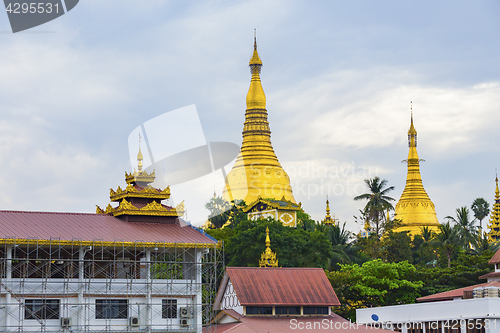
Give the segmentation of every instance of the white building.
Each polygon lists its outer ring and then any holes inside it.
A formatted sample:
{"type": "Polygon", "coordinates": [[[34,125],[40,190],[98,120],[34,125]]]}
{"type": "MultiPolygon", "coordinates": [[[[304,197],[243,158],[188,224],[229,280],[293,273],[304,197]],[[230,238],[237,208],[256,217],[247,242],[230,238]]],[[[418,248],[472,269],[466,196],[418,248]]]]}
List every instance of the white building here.
{"type": "Polygon", "coordinates": [[[210,322],[212,313],[210,306],[214,300],[217,262],[219,254],[217,242],[185,223],[179,218],[183,213],[183,205],[173,208],[160,203],[170,195],[169,189],[159,190],[147,185],[154,180],[155,175],[140,171],[125,175],[128,184],[126,189],[111,190],[111,200],[119,203],[116,207],[108,206],[105,211],[99,208],[95,214],[0,211],[0,331],[9,332],[95,332],[108,331],[149,332],[154,331],[201,332],[203,324],[210,322]]]}

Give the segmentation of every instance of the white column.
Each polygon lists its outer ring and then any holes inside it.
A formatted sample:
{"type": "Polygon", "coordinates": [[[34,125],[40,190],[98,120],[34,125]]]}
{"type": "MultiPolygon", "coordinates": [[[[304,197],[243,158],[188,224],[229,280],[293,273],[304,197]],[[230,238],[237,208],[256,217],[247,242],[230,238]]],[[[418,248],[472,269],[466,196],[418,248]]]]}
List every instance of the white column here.
{"type": "Polygon", "coordinates": [[[146,328],[147,332],[151,332],[152,326],[151,328],[152,323],[151,294],[152,283],[151,274],[151,252],[148,248],[148,250],[146,250],[146,274],[145,279],[146,277],[146,305],[145,309],[146,313],[145,318],[146,316],[146,328]]]}
{"type": "Polygon", "coordinates": [[[84,308],[85,308],[83,295],[84,289],[84,267],[85,247],[81,246],[80,245],[79,252],[78,278],[78,289],[77,320],[76,324],[78,325],[77,328],[78,331],[82,331],[84,329],[85,319],[85,313],[84,308]]]}
{"type": "Polygon", "coordinates": [[[6,291],[5,317],[6,319],[5,323],[6,327],[6,331],[11,331],[11,317],[12,305],[11,307],[12,297],[10,291],[9,291],[12,286],[11,282],[12,280],[12,253],[13,245],[7,245],[6,250],[6,273],[5,282],[8,288],[6,291]]]}

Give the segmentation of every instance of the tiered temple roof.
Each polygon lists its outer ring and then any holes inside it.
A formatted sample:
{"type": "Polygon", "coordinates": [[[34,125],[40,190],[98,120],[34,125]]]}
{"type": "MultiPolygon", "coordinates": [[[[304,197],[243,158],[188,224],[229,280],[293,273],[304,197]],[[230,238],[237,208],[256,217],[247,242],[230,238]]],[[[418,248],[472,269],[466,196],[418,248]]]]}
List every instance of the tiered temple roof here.
{"type": "Polygon", "coordinates": [[[124,190],[119,186],[116,190],[110,189],[110,201],[119,203],[114,208],[110,203],[104,210],[97,205],[96,214],[109,214],[113,216],[129,222],[175,222],[177,218],[183,216],[185,209],[183,202],[178,205],[174,208],[162,203],[162,200],[170,199],[170,188],[168,187],[162,190],[154,188],[150,185],[155,179],[155,170],[149,173],[143,169],[143,156],[140,149],[137,157],[138,163],[138,169],[130,173],[125,172],[125,178],[127,185],[124,190]]]}

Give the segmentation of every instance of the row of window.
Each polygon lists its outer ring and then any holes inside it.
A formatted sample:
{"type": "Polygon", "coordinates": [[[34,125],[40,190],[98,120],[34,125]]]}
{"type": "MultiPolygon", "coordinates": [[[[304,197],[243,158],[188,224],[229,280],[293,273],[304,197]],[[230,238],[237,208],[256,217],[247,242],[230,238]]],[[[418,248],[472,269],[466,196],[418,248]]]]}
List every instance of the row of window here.
{"type": "MultiPolygon", "coordinates": [[[[273,315],[273,307],[250,307],[246,306],[246,315],[273,315]]],[[[275,315],[301,315],[301,306],[297,307],[275,307],[275,315]]],[[[304,306],[302,312],[303,315],[328,315],[328,307],[308,307],[304,306]]]]}
{"type": "MultiPolygon", "coordinates": [[[[25,306],[25,319],[60,319],[60,300],[52,299],[27,299],[24,304],[25,306]]],[[[95,319],[125,319],[129,317],[129,304],[127,299],[116,299],[112,300],[106,299],[97,299],[95,302],[95,319]]],[[[162,299],[162,318],[177,318],[177,300],[169,299],[162,299]]]]}

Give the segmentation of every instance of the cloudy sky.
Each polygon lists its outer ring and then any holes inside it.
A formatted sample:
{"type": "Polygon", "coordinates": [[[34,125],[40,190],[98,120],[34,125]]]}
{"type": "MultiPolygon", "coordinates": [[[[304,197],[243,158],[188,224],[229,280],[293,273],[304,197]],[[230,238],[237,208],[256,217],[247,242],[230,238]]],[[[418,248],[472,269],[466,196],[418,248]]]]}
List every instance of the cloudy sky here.
{"type": "MultiPolygon", "coordinates": [[[[326,195],[330,198],[332,212],[355,232],[359,229],[352,219],[364,205],[351,198],[364,192],[363,179],[378,175],[396,187],[392,197],[399,199],[406,179],[407,135],[412,100],[418,144],[424,186],[433,202],[440,222],[458,207],[469,206],[476,197],[483,197],[492,204],[494,193],[495,168],[499,167],[500,73],[500,34],[499,3],[491,1],[180,1],[82,0],[71,12],[51,22],[24,32],[12,34],[6,12],[0,15],[0,136],[1,175],[0,209],[81,212],[95,212],[95,204],[106,206],[109,201],[109,189],[124,185],[124,171],[131,171],[127,138],[138,126],[168,111],[195,104],[207,142],[220,141],[240,144],[250,76],[247,65],[252,52],[254,27],[257,31],[259,53],[263,62],[262,79],[265,92],[274,148],[280,161],[290,176],[296,199],[315,220],[323,219],[326,195]]],[[[223,188],[208,175],[192,189],[180,188],[172,193],[176,202],[186,200],[188,210],[197,220],[214,188],[219,195],[223,188]]],[[[179,137],[168,136],[174,125],[167,125],[165,131],[168,145],[178,145],[179,137]]]]}

